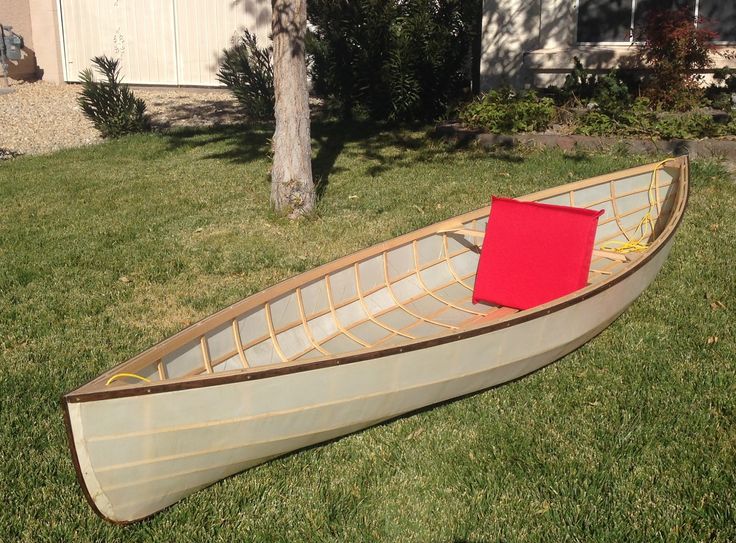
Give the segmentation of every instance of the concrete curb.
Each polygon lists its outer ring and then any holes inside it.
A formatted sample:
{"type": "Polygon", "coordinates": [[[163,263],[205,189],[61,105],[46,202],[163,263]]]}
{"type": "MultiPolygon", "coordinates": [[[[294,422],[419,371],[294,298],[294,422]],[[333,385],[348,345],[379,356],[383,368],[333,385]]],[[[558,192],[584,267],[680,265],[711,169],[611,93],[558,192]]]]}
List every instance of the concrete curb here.
{"type": "Polygon", "coordinates": [[[452,139],[465,144],[474,143],[487,150],[502,148],[509,149],[520,146],[526,146],[542,148],[554,148],[570,151],[605,151],[615,148],[620,148],[631,154],[665,154],[678,155],[687,154],[692,158],[718,158],[736,162],[736,140],[715,139],[689,140],[678,139],[668,140],[609,137],[601,137],[574,135],[530,134],[505,135],[485,133],[480,130],[468,128],[459,123],[448,123],[436,126],[435,133],[437,137],[452,139]]]}

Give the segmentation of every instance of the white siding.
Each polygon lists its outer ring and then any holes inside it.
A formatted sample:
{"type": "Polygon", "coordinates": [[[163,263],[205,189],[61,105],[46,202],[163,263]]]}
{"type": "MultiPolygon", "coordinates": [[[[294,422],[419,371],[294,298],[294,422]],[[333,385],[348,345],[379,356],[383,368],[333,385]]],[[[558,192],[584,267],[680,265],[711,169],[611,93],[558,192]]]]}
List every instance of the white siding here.
{"type": "Polygon", "coordinates": [[[79,81],[79,73],[85,68],[91,66],[90,58],[104,54],[121,60],[122,73],[127,83],[174,85],[194,85],[217,86],[216,74],[222,50],[232,45],[234,38],[247,29],[256,34],[260,43],[267,43],[270,27],[270,0],[59,0],[63,27],[63,42],[66,58],[65,81],[79,81]]]}

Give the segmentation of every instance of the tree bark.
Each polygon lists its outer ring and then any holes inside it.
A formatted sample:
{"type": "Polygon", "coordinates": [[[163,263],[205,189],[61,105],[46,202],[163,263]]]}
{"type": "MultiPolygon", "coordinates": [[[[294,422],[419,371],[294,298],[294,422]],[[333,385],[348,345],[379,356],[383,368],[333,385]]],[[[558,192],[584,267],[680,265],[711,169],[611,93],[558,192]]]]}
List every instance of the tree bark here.
{"type": "Polygon", "coordinates": [[[273,140],[273,163],[271,173],[271,201],[276,210],[286,214],[291,218],[297,218],[313,210],[316,198],[311,166],[310,116],[308,98],[308,87],[305,54],[306,16],[306,0],[272,0],[272,31],[275,98],[275,130],[273,140]]]}

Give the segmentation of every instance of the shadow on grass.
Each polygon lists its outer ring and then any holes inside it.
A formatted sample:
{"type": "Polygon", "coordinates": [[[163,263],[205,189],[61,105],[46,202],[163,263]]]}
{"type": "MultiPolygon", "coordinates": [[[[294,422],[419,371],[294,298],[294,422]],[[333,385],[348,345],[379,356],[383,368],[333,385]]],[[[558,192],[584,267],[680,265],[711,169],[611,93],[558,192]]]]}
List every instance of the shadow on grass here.
{"type": "MultiPolygon", "coordinates": [[[[370,179],[400,168],[410,168],[419,164],[447,161],[448,156],[457,153],[476,153],[487,159],[505,162],[510,165],[519,165],[525,162],[530,148],[499,145],[478,145],[467,139],[441,137],[433,126],[425,124],[398,124],[368,121],[335,121],[316,119],[311,122],[312,148],[312,171],[318,201],[324,197],[328,189],[331,176],[361,164],[362,175],[370,179]]],[[[272,139],[274,128],[273,122],[260,122],[174,129],[163,134],[170,150],[204,148],[199,160],[212,159],[238,164],[247,164],[257,161],[270,161],[272,139]]],[[[564,153],[564,160],[579,163],[591,160],[590,152],[578,150],[564,153]]]]}
{"type": "MultiPolygon", "coordinates": [[[[385,123],[358,121],[317,121],[312,122],[313,175],[318,198],[323,197],[329,185],[330,175],[343,170],[336,165],[339,158],[345,156],[370,165],[365,170],[368,176],[375,177],[396,168],[410,167],[416,164],[442,160],[442,155],[457,152],[468,152],[468,145],[456,142],[440,140],[428,136],[428,125],[393,125],[385,123]]],[[[273,123],[242,124],[176,129],[164,134],[170,150],[202,148],[212,149],[203,155],[203,159],[223,160],[238,164],[245,164],[269,158],[273,127],[273,123]]],[[[501,153],[503,160],[518,162],[524,159],[509,153],[501,153]]]]}

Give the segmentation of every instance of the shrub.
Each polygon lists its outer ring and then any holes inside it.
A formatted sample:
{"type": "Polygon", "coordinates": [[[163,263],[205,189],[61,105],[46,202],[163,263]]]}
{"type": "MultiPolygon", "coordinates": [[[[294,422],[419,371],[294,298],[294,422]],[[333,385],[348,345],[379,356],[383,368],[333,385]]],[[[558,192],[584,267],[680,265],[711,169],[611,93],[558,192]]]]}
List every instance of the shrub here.
{"type": "Polygon", "coordinates": [[[714,48],[712,41],[718,35],[702,25],[703,21],[695,18],[686,7],[675,10],[652,11],[645,20],[640,38],[643,43],[639,48],[639,56],[644,65],[651,69],[645,78],[643,90],[645,95],[652,99],[656,106],[669,110],[686,111],[698,105],[704,94],[699,84],[703,77],[696,72],[712,65],[710,53],[714,48]]]}
{"type": "Polygon", "coordinates": [[[571,73],[567,75],[565,82],[560,92],[562,99],[568,103],[582,102],[586,104],[594,103],[599,111],[608,116],[617,117],[631,105],[632,98],[628,83],[623,79],[619,70],[615,69],[605,74],[600,75],[587,73],[579,59],[574,56],[574,67],[571,73]]]}
{"type": "Polygon", "coordinates": [[[95,81],[92,69],[88,68],[81,72],[82,90],[78,98],[78,102],[85,115],[90,119],[105,138],[115,138],[126,134],[140,132],[150,129],[150,120],[146,112],[146,106],[143,100],[135,97],[129,87],[121,82],[119,61],[105,56],[98,56],[91,61],[100,73],[105,77],[105,81],[95,81]]]}
{"type": "Polygon", "coordinates": [[[223,57],[217,75],[218,80],[227,86],[236,98],[246,114],[253,119],[268,119],[273,118],[275,97],[272,61],[272,47],[264,48],[259,47],[255,36],[246,30],[238,42],[232,48],[224,50],[223,57]]]}
{"type": "Polygon", "coordinates": [[[549,98],[541,98],[534,92],[519,93],[506,89],[490,91],[480,98],[461,109],[459,117],[465,123],[471,126],[485,129],[496,133],[508,133],[538,131],[543,131],[549,127],[556,115],[556,111],[553,100],[549,98]]]}
{"type": "Polygon", "coordinates": [[[474,19],[480,0],[310,0],[308,7],[312,30],[308,36],[307,47],[311,60],[311,74],[315,93],[333,103],[342,117],[350,117],[356,111],[365,111],[371,118],[404,120],[433,118],[443,113],[460,95],[469,82],[469,61],[474,19]]]}
{"type": "Polygon", "coordinates": [[[591,111],[582,115],[577,121],[575,129],[575,133],[590,136],[605,136],[616,132],[615,121],[606,114],[595,111],[591,111]]]}

